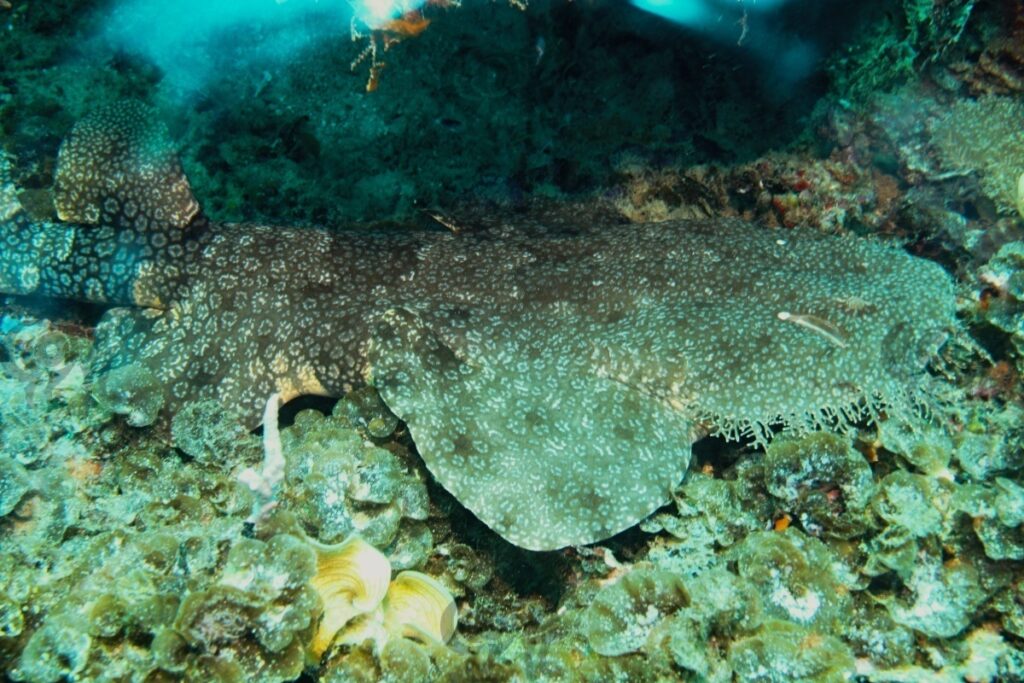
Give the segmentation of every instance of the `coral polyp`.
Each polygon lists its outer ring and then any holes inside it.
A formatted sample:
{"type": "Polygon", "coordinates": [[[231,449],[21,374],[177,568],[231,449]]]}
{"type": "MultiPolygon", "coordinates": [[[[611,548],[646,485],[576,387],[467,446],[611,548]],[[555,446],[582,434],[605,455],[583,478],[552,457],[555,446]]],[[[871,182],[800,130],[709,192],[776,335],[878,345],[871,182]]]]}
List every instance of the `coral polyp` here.
{"type": "Polygon", "coordinates": [[[336,546],[315,545],[317,560],[317,570],[311,581],[320,596],[324,606],[324,614],[310,648],[311,655],[318,659],[327,649],[338,632],[355,617],[369,613],[378,607],[385,598],[391,579],[391,566],[384,555],[357,536],[353,536],[336,546]]]}
{"type": "Polygon", "coordinates": [[[454,635],[457,624],[457,610],[454,598],[444,586],[429,576],[420,572],[404,570],[391,579],[391,565],[383,554],[357,536],[353,536],[334,546],[312,543],[317,557],[317,571],[310,581],[323,602],[323,615],[314,638],[309,647],[310,660],[317,662],[335,640],[344,645],[357,645],[365,641],[371,641],[379,654],[391,639],[406,637],[443,645],[454,635]]]}

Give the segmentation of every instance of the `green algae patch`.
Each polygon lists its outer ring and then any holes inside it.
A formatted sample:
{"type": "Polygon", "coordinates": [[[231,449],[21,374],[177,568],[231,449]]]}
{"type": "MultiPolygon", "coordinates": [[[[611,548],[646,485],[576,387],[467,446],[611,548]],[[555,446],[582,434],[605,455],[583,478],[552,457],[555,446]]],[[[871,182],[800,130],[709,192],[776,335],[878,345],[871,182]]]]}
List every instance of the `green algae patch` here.
{"type": "Polygon", "coordinates": [[[746,683],[782,683],[799,680],[811,683],[840,683],[850,680],[855,668],[854,658],[848,647],[835,637],[786,621],[772,621],[766,623],[760,633],[737,642],[730,648],[729,661],[737,678],[746,683]]]}
{"type": "Polygon", "coordinates": [[[738,575],[755,586],[759,594],[766,617],[786,620],[820,629],[835,630],[851,602],[851,588],[845,580],[846,572],[841,559],[823,542],[792,528],[784,532],[760,532],[751,534],[744,539],[743,543],[730,550],[730,557],[735,560],[738,575]]]}
{"type": "Polygon", "coordinates": [[[645,570],[636,570],[626,575],[616,583],[603,590],[588,609],[585,626],[589,642],[596,652],[605,655],[620,655],[641,650],[654,627],[665,617],[690,604],[690,597],[681,579],[671,573],[645,570]]]}
{"type": "Polygon", "coordinates": [[[777,439],[768,446],[764,459],[765,485],[768,491],[783,504],[786,511],[794,515],[806,531],[844,538],[853,537],[863,532],[869,524],[868,505],[874,493],[874,484],[871,469],[865,458],[852,447],[848,439],[831,433],[817,432],[799,438],[777,439]]]}
{"type": "Polygon", "coordinates": [[[953,507],[969,515],[971,527],[983,545],[987,557],[994,560],[1024,560],[1024,487],[1010,479],[997,477],[992,485],[965,485],[959,488],[954,496],[953,507]]]}
{"type": "Polygon", "coordinates": [[[353,534],[358,534],[372,545],[382,549],[396,569],[406,569],[423,565],[433,546],[431,532],[425,524],[429,505],[426,487],[421,474],[412,467],[414,459],[397,447],[392,450],[375,445],[354,428],[348,418],[348,406],[340,403],[331,417],[309,410],[297,414],[294,424],[282,431],[282,442],[286,465],[283,502],[295,515],[305,531],[322,543],[336,543],[353,534]]]}
{"type": "Polygon", "coordinates": [[[899,595],[882,597],[881,601],[887,608],[894,621],[933,638],[948,638],[958,635],[970,624],[975,612],[987,596],[982,584],[981,572],[973,563],[964,561],[945,563],[934,553],[922,553],[910,574],[905,580],[905,591],[899,595]]]}

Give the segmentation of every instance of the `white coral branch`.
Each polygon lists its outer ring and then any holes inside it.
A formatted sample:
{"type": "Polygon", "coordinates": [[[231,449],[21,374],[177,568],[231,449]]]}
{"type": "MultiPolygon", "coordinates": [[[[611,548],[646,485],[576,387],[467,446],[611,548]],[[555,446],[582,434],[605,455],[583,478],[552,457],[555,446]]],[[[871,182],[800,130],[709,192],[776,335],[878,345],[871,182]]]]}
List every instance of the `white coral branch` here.
{"type": "Polygon", "coordinates": [[[278,411],[281,403],[280,394],[274,393],[268,399],[263,418],[263,435],[264,457],[261,469],[247,468],[237,478],[256,494],[252,513],[247,521],[253,524],[260,523],[277,504],[276,495],[285,475],[285,461],[282,448],[278,423],[278,411]]]}

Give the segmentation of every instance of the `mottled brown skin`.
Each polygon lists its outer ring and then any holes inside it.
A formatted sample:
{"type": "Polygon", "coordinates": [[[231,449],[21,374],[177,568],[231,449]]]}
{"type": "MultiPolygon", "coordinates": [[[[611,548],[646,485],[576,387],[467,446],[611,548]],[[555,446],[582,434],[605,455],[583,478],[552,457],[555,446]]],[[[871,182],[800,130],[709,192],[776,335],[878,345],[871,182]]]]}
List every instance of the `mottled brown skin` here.
{"type": "Polygon", "coordinates": [[[165,418],[192,400],[214,399],[250,427],[258,423],[267,395],[339,394],[368,381],[407,425],[429,469],[456,498],[509,541],[533,550],[598,541],[632,525],[663,504],[686,470],[698,424],[727,434],[769,439],[768,424],[807,430],[839,425],[883,408],[897,413],[953,321],[952,283],[939,267],[878,243],[793,231],[775,234],[741,222],[715,220],[638,225],[569,210],[502,222],[463,232],[330,233],[322,230],[212,223],[203,216],[161,128],[137,105],[102,110],[77,126],[61,150],[55,199],[63,224],[32,224],[0,181],[0,291],[82,299],[114,305],[97,329],[96,375],[124,365],[142,366],[159,379],[167,394],[165,418]]]}

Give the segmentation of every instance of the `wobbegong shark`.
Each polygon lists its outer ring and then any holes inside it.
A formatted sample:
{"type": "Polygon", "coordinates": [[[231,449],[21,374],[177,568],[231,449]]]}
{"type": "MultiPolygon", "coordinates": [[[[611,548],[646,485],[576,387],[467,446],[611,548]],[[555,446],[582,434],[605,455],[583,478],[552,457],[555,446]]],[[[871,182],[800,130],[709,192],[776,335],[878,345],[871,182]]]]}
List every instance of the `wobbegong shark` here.
{"type": "Polygon", "coordinates": [[[942,267],[877,241],[798,230],[770,230],[728,218],[637,224],[581,212],[498,218],[475,230],[350,232],[212,221],[200,210],[164,126],[141,104],[125,103],[100,109],[77,124],[61,146],[53,191],[59,222],[34,221],[19,203],[9,177],[0,180],[0,292],[81,300],[110,305],[97,327],[90,377],[138,365],[157,378],[165,394],[161,425],[190,402],[214,399],[246,427],[258,427],[267,396],[339,395],[368,383],[406,424],[419,454],[439,484],[503,538],[526,549],[545,550],[600,541],[636,524],[668,501],[689,466],[692,441],[709,432],[766,442],[777,425],[798,430],[830,428],[911,409],[927,377],[926,367],[955,326],[953,283],[942,267]]]}

